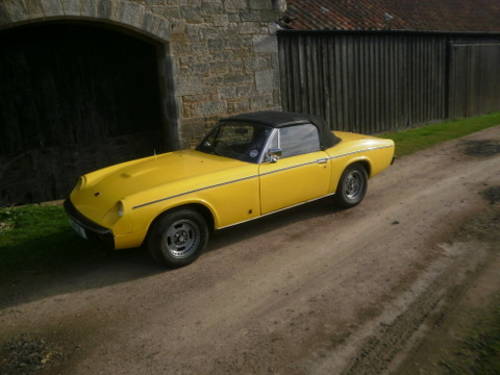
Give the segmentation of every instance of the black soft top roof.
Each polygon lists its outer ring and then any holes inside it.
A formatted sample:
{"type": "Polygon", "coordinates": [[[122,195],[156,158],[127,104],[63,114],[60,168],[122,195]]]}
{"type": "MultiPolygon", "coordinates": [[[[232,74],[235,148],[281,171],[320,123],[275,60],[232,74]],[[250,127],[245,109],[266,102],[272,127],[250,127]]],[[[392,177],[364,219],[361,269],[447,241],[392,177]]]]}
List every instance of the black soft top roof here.
{"type": "Polygon", "coordinates": [[[318,117],[312,115],[300,113],[275,111],[259,111],[261,112],[256,112],[240,114],[220,120],[223,121],[237,121],[259,123],[271,127],[278,128],[303,124],[311,123],[317,127],[320,135],[320,142],[322,149],[325,149],[331,147],[340,141],[332,132],[327,123],[318,117]]]}

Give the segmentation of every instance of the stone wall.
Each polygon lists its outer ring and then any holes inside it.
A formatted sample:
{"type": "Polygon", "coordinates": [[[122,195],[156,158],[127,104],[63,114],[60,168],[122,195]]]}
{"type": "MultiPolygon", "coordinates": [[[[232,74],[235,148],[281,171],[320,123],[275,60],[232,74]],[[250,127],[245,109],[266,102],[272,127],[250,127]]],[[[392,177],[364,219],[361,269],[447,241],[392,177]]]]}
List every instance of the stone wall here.
{"type": "Polygon", "coordinates": [[[169,136],[178,138],[174,143],[187,147],[196,143],[218,118],[240,112],[280,108],[277,41],[274,21],[278,19],[285,6],[285,0],[62,0],[1,0],[0,5],[0,28],[6,28],[20,24],[50,20],[70,19],[102,22],[143,34],[163,43],[167,65],[161,86],[166,96],[165,104],[166,122],[174,131],[169,136]]]}
{"type": "Polygon", "coordinates": [[[242,112],[269,109],[279,109],[280,103],[279,95],[277,43],[274,22],[279,17],[272,0],[173,0],[164,2],[160,5],[152,5],[152,9],[162,14],[172,22],[171,46],[171,54],[174,60],[176,96],[180,104],[181,138],[185,146],[194,144],[221,116],[242,112]]]}

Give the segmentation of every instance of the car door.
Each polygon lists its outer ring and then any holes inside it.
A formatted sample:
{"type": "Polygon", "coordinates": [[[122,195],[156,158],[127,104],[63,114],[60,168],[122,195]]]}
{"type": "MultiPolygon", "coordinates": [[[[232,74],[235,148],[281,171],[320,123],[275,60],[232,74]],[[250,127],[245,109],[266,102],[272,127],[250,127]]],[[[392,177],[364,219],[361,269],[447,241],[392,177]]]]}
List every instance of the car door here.
{"type": "Polygon", "coordinates": [[[268,148],[281,148],[282,155],[275,163],[267,158],[260,164],[259,172],[261,201],[261,213],[264,214],[327,195],[329,188],[330,164],[327,154],[320,150],[319,136],[317,127],[311,124],[303,124],[280,128],[276,130],[268,148]]]}

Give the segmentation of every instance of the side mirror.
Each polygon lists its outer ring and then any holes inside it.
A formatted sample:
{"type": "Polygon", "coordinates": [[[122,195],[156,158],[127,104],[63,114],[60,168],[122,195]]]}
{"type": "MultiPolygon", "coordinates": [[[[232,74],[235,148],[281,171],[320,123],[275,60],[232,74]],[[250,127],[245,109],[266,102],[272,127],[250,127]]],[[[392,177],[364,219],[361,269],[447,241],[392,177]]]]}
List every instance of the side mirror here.
{"type": "Polygon", "coordinates": [[[272,148],[268,150],[267,157],[268,155],[268,160],[272,163],[276,163],[282,155],[282,150],[279,148],[272,148]]]}

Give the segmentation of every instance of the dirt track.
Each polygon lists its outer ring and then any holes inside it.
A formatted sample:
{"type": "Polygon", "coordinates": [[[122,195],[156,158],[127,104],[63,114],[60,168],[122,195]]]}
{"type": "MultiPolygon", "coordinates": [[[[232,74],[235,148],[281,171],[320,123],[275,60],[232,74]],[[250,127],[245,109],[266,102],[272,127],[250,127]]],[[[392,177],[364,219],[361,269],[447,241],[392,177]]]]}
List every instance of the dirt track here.
{"type": "Polygon", "coordinates": [[[114,255],[111,262],[75,272],[42,277],[25,290],[21,287],[16,297],[1,301],[4,307],[0,312],[0,342],[24,332],[43,338],[64,353],[64,361],[47,371],[68,374],[219,374],[251,373],[298,374],[377,373],[396,369],[404,348],[430,312],[439,307],[466,278],[490,258],[489,243],[461,236],[459,230],[464,222],[483,213],[490,205],[479,193],[490,186],[500,186],[500,153],[474,155],[474,140],[500,141],[500,125],[456,141],[446,143],[402,159],[381,175],[370,181],[369,192],[364,202],[353,210],[337,211],[327,199],[217,233],[208,250],[194,265],[177,270],[163,272],[137,251],[114,255]]]}

